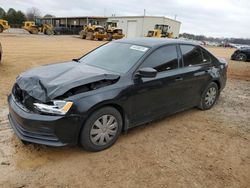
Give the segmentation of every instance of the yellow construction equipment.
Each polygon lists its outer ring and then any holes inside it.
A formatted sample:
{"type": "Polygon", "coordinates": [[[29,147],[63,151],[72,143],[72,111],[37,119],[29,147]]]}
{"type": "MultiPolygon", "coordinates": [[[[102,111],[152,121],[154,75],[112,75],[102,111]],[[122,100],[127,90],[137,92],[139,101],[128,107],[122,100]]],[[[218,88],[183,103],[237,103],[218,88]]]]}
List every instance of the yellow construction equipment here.
{"type": "Polygon", "coordinates": [[[9,29],[10,27],[8,23],[8,21],[1,19],[0,20],[0,33],[1,33],[5,30],[9,29]]]}
{"type": "Polygon", "coordinates": [[[27,21],[23,22],[23,27],[22,28],[26,30],[31,34],[38,34],[39,30],[39,29],[35,24],[35,22],[31,21],[27,21]]]}
{"type": "Polygon", "coordinates": [[[95,39],[100,40],[104,40],[102,39],[107,38],[107,33],[105,31],[104,27],[99,25],[94,24],[93,26],[90,22],[89,24],[84,26],[83,29],[84,30],[81,30],[79,34],[80,34],[80,38],[82,39],[95,40],[95,39]]]}
{"type": "Polygon", "coordinates": [[[106,22],[105,27],[107,35],[107,40],[112,41],[112,39],[120,39],[124,37],[125,35],[123,33],[122,29],[121,29],[117,27],[117,23],[115,22],[106,22]]]}
{"type": "Polygon", "coordinates": [[[39,32],[43,33],[47,35],[51,35],[55,34],[54,31],[54,29],[52,25],[48,24],[42,24],[38,26],[39,25],[36,25],[34,21],[25,21],[24,23],[23,21],[23,26],[22,28],[26,30],[31,34],[38,34],[39,32]]]}
{"type": "Polygon", "coordinates": [[[165,38],[173,38],[173,32],[169,32],[170,26],[168,25],[160,24],[156,24],[154,30],[148,31],[147,37],[165,38]]]}

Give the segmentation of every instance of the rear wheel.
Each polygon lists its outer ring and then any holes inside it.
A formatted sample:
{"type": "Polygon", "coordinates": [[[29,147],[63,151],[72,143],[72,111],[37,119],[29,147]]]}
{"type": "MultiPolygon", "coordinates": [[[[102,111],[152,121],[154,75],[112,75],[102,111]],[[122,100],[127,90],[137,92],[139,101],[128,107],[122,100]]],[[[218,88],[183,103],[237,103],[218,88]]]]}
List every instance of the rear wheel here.
{"type": "Polygon", "coordinates": [[[53,33],[54,32],[49,29],[46,29],[44,34],[48,35],[52,35],[53,33]]]}
{"type": "Polygon", "coordinates": [[[0,33],[2,33],[4,29],[2,25],[0,25],[0,33]]]}
{"type": "Polygon", "coordinates": [[[108,33],[107,35],[107,39],[108,41],[112,41],[113,38],[112,33],[108,33]]]}
{"type": "Polygon", "coordinates": [[[94,40],[94,33],[92,32],[87,32],[86,39],[89,40],[94,40]]]}
{"type": "Polygon", "coordinates": [[[84,126],[81,133],[80,139],[80,143],[83,147],[85,149],[89,151],[100,151],[106,149],[110,147],[115,143],[119,136],[121,132],[122,128],[122,118],[120,113],[115,108],[111,107],[105,107],[96,111],[89,117],[84,126]]]}
{"type": "Polygon", "coordinates": [[[236,56],[236,60],[240,61],[244,61],[244,63],[247,59],[247,56],[245,54],[241,53],[240,53],[236,56]]]}
{"type": "Polygon", "coordinates": [[[204,91],[202,95],[202,96],[199,107],[202,110],[207,110],[211,108],[212,108],[212,107],[215,103],[218,98],[219,94],[218,85],[216,83],[212,82],[211,82],[204,91]]]}

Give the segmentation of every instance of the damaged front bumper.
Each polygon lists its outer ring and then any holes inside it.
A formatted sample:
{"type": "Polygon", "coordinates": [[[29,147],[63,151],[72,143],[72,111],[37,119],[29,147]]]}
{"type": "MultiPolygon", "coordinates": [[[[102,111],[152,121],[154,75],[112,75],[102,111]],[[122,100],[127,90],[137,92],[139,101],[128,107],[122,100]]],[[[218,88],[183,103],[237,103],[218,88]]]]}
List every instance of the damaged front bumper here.
{"type": "Polygon", "coordinates": [[[80,116],[75,115],[63,116],[42,115],[27,111],[18,104],[15,100],[11,94],[8,98],[9,108],[9,115],[8,115],[10,123],[13,129],[16,134],[21,140],[33,143],[42,144],[52,146],[57,146],[74,145],[78,143],[78,137],[81,125],[81,120],[80,116]]]}

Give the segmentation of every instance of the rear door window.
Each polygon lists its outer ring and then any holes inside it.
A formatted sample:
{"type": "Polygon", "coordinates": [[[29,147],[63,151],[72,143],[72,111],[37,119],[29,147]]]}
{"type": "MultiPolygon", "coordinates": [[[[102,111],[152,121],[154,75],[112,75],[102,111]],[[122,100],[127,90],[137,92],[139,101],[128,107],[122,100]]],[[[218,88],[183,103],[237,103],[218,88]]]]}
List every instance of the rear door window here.
{"type": "Polygon", "coordinates": [[[203,62],[203,56],[201,50],[198,46],[190,45],[180,45],[180,47],[182,54],[184,63],[184,67],[200,64],[204,63],[203,62]]]}
{"type": "Polygon", "coordinates": [[[211,63],[211,57],[208,52],[203,49],[202,48],[203,62],[204,63],[211,63]]]}

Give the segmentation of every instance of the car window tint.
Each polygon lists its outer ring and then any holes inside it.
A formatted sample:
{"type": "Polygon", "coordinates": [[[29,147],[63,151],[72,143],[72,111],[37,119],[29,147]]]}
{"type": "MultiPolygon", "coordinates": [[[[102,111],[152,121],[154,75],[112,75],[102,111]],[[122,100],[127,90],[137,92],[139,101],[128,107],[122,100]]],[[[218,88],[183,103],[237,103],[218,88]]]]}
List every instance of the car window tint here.
{"type": "Polygon", "coordinates": [[[205,63],[210,63],[211,61],[211,57],[208,53],[208,52],[202,49],[203,61],[205,63]]]}
{"type": "Polygon", "coordinates": [[[202,55],[201,50],[199,47],[191,45],[182,45],[180,46],[183,57],[184,63],[185,68],[186,66],[190,66],[199,64],[203,63],[203,59],[202,55]]]}
{"type": "Polygon", "coordinates": [[[176,46],[172,45],[170,46],[168,46],[162,47],[153,52],[149,56],[144,62],[141,67],[151,67],[155,69],[159,72],[170,70],[177,68],[178,68],[178,57],[177,53],[176,46]]]}

